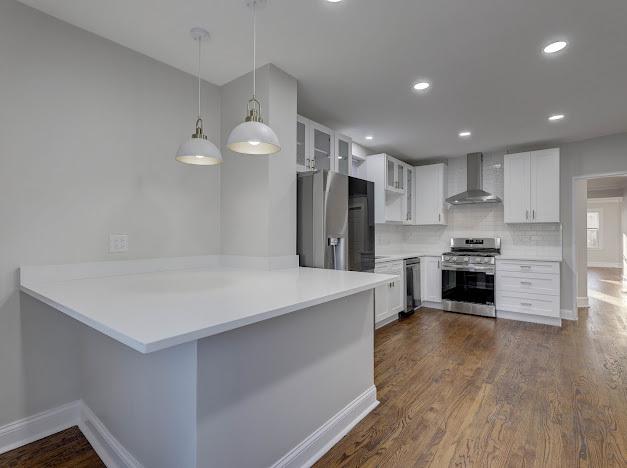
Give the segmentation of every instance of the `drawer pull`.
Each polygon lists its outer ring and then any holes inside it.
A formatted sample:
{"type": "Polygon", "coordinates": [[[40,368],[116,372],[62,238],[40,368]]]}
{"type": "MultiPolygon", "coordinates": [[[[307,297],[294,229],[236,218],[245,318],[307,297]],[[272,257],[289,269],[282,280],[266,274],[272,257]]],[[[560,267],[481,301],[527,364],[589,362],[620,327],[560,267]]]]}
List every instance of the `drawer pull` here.
{"type": "Polygon", "coordinates": [[[521,302],[521,306],[530,307],[533,305],[530,303],[525,302],[521,302]]]}
{"type": "Polygon", "coordinates": [[[531,269],[531,265],[520,265],[520,268],[523,269],[531,269]]]}
{"type": "Polygon", "coordinates": [[[522,285],[526,285],[530,286],[533,284],[529,281],[520,281],[521,286],[522,285]]]}

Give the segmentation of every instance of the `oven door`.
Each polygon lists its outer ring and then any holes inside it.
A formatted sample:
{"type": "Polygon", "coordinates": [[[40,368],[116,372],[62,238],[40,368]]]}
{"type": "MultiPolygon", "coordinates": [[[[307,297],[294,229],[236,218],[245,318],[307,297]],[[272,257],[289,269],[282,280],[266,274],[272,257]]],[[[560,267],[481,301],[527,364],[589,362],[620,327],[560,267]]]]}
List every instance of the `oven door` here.
{"type": "Polygon", "coordinates": [[[493,266],[489,267],[459,267],[442,265],[442,299],[446,301],[480,304],[494,306],[494,287],[495,271],[493,266]]]}

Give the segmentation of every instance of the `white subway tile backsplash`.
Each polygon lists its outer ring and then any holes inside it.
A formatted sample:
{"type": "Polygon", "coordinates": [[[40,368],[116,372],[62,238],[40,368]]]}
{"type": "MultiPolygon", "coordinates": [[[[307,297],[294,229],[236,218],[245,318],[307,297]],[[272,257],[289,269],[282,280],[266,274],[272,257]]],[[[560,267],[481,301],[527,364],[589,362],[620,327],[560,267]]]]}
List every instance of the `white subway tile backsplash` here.
{"type": "MultiPolygon", "coordinates": [[[[448,226],[422,226],[376,225],[376,244],[388,250],[447,250],[450,237],[501,237],[503,253],[511,254],[520,253],[553,256],[561,256],[562,244],[561,225],[552,223],[542,224],[504,224],[503,204],[497,204],[453,206],[449,208],[448,226]]],[[[503,153],[484,153],[483,176],[484,190],[493,193],[502,198],[504,190],[503,185],[503,153]]],[[[448,159],[448,197],[466,190],[466,158],[448,159]]]]}

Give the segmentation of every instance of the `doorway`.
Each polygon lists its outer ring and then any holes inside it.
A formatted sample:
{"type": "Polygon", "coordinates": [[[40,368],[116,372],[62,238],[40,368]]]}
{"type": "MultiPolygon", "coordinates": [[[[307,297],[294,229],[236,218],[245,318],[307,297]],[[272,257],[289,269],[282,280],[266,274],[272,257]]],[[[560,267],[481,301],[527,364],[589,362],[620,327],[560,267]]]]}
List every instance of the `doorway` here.
{"type": "Polygon", "coordinates": [[[627,265],[625,258],[627,254],[627,203],[627,174],[609,174],[575,179],[573,187],[574,193],[573,201],[574,247],[576,271],[576,301],[578,309],[608,305],[612,307],[627,307],[627,279],[626,275],[627,265]]]}

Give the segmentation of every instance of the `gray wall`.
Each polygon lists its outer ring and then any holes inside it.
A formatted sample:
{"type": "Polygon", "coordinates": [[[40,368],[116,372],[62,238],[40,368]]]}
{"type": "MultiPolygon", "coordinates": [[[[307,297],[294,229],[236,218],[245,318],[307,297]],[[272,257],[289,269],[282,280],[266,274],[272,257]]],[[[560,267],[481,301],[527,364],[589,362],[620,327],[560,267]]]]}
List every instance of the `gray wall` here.
{"type": "Polygon", "coordinates": [[[574,309],[573,301],[575,296],[573,288],[576,276],[576,268],[574,263],[573,246],[574,239],[573,226],[573,191],[574,177],[620,173],[627,173],[627,133],[603,137],[562,145],[560,162],[561,186],[560,209],[563,228],[563,256],[561,286],[561,300],[563,309],[574,309]]]}
{"type": "Polygon", "coordinates": [[[587,210],[598,210],[600,213],[600,248],[596,249],[592,248],[587,248],[587,258],[589,266],[594,266],[595,263],[608,266],[612,265],[616,267],[622,266],[622,243],[621,234],[622,202],[614,199],[610,200],[598,198],[594,199],[587,199],[587,210]]]}
{"type": "MultiPolygon", "coordinates": [[[[222,253],[230,255],[269,256],[296,255],[296,137],[295,126],[297,111],[297,80],[273,65],[266,65],[257,69],[257,97],[261,103],[263,120],[273,127],[281,143],[281,151],[272,156],[242,155],[223,149],[221,208],[222,238],[221,245],[222,253]]],[[[246,105],[252,94],[252,72],[225,84],[222,88],[222,139],[226,142],[231,129],[241,123],[245,115],[246,105]]]]}
{"type": "MultiPolygon", "coordinates": [[[[75,348],[71,332],[50,331],[45,335],[47,323],[34,315],[43,305],[19,295],[16,286],[18,265],[82,262],[121,258],[179,256],[220,252],[220,167],[194,167],[177,163],[173,157],[179,143],[192,134],[196,113],[195,79],[189,75],[10,0],[0,1],[0,216],[0,406],[0,426],[42,410],[49,409],[76,397],[76,383],[68,374],[75,348]],[[124,256],[108,254],[108,234],[121,232],[130,235],[130,251],[124,256]],[[56,342],[57,348],[48,340],[51,336],[56,342]]],[[[206,132],[216,144],[220,138],[220,89],[205,82],[203,88],[206,132]]]]}

